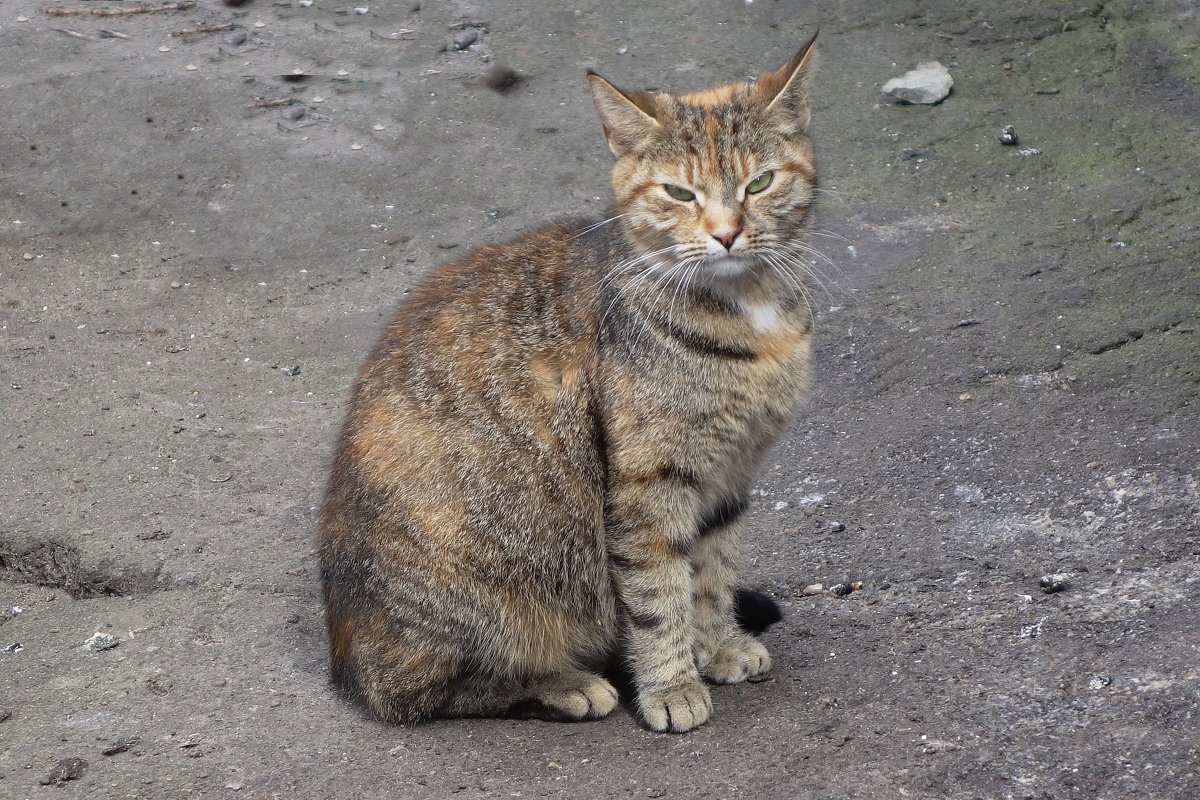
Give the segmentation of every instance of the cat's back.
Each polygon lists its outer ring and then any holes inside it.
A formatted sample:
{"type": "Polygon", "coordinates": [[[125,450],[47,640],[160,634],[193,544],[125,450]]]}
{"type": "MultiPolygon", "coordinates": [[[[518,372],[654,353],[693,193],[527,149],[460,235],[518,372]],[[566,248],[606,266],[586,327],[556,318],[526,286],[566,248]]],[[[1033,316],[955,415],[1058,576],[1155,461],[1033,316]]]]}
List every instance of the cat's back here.
{"type": "Polygon", "coordinates": [[[464,368],[485,370],[529,356],[531,352],[562,344],[567,340],[596,334],[596,295],[610,243],[606,234],[579,234],[588,228],[585,220],[570,220],[526,234],[503,244],[485,246],[438,266],[421,278],[395,313],[359,377],[366,390],[377,377],[392,383],[398,370],[450,369],[461,375],[464,368]]]}

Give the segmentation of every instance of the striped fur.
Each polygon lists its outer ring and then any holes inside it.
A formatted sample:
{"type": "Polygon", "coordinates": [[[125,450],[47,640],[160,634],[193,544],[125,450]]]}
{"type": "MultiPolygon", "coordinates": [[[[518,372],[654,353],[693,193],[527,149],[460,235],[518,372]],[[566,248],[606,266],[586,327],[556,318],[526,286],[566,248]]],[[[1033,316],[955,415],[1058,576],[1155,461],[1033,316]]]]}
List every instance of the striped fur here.
{"type": "Polygon", "coordinates": [[[653,730],[687,731],[707,721],[713,707],[704,681],[734,683],[771,669],[765,647],[735,624],[740,520],[755,473],[800,400],[807,369],[811,320],[802,260],[805,219],[815,194],[815,168],[807,128],[809,44],[786,65],[755,80],[682,96],[622,92],[595,74],[588,78],[613,155],[616,216],[602,225],[573,220],[433,269],[400,308],[360,373],[334,459],[318,532],[334,682],[385,719],[405,724],[434,716],[511,715],[573,720],[605,717],[617,704],[616,690],[600,673],[617,658],[630,668],[639,717],[653,730]]]}

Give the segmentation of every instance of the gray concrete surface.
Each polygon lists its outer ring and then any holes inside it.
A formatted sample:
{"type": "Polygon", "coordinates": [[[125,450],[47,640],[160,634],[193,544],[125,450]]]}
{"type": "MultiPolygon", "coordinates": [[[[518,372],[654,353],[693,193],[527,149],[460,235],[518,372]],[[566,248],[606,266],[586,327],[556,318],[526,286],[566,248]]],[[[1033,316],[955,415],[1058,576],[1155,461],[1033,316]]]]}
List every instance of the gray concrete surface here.
{"type": "MultiPolygon", "coordinates": [[[[475,2],[370,3],[366,14],[323,0],[226,6],[207,0],[180,11],[122,16],[47,16],[43,1],[7,0],[0,6],[0,693],[0,797],[193,798],[565,797],[774,798],[1043,798],[1183,800],[1200,796],[1200,530],[1197,310],[1200,305],[1200,19],[1195,2],[724,1],[579,3],[475,2]],[[583,85],[587,67],[625,86],[692,90],[776,66],[821,25],[814,122],[825,189],[817,242],[826,253],[813,394],[756,490],[746,580],[777,595],[789,616],[765,637],[778,666],[769,682],[716,689],[714,721],[687,736],[651,735],[623,712],[589,725],[460,720],[396,729],[364,719],[329,691],[311,535],[329,451],[354,373],[390,307],[432,263],[571,213],[599,213],[607,201],[608,156],[583,85]],[[888,79],[935,58],[951,68],[954,92],[936,107],[893,106],[878,91],[888,79]],[[503,94],[471,81],[499,60],[525,77],[503,94]],[[455,23],[472,23],[478,38],[466,51],[439,51],[455,23]],[[863,581],[846,598],[800,596],[806,584],[863,581]],[[81,647],[98,630],[121,640],[104,652],[81,647]],[[170,32],[228,22],[235,30],[175,36],[170,32]],[[1066,589],[1046,594],[1038,582],[1060,574],[1066,589]],[[1016,148],[996,139],[1005,124],[1019,132],[1016,148]]],[[[59,0],[57,9],[129,8],[131,3],[59,0]]]]}

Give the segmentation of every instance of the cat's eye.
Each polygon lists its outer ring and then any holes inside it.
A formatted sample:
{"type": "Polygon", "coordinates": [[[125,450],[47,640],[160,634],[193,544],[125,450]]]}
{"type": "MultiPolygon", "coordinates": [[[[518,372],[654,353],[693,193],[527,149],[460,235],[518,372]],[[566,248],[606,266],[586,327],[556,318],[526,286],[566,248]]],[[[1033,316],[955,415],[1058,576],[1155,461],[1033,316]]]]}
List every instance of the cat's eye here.
{"type": "Polygon", "coordinates": [[[691,191],[675,185],[669,184],[663,184],[664,189],[671,198],[683,202],[690,202],[695,200],[696,195],[691,191]]]}
{"type": "Polygon", "coordinates": [[[751,194],[761,192],[771,185],[774,175],[773,171],[768,171],[763,173],[746,185],[746,193],[751,194]]]}

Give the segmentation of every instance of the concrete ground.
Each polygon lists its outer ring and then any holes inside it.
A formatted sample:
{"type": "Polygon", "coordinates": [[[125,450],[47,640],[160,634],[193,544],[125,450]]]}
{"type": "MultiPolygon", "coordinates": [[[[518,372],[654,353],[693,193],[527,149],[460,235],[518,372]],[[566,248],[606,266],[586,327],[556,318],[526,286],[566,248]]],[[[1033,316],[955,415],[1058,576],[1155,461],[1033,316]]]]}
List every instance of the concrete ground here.
{"type": "Polygon", "coordinates": [[[683,0],[582,3],[407,1],[357,8],[320,0],[227,6],[208,0],[175,11],[103,16],[90,11],[136,7],[116,0],[4,0],[0,23],[0,797],[121,798],[990,798],[1183,800],[1200,796],[1200,491],[1197,487],[1200,275],[1200,13],[1190,0],[1086,2],[683,0]],[[788,617],[764,637],[777,666],[768,682],[715,689],[715,719],[683,737],[650,734],[625,713],[580,725],[488,720],[393,728],[365,719],[329,690],[312,535],[328,457],[354,373],[390,308],[430,265],[565,215],[604,209],[609,161],[582,77],[592,67],[622,86],[691,90],[779,65],[820,25],[814,125],[825,189],[815,242],[826,252],[812,396],[755,491],[746,582],[775,594],[788,617]],[[937,106],[894,106],[878,90],[888,79],[935,58],[951,69],[954,92],[937,106]],[[476,76],[501,61],[523,77],[501,93],[476,76]],[[804,596],[804,586],[863,582],[846,597],[804,596]],[[96,631],[117,638],[107,651],[83,648],[96,631]],[[1018,146],[998,142],[1003,125],[1018,131],[1018,146]]]}

